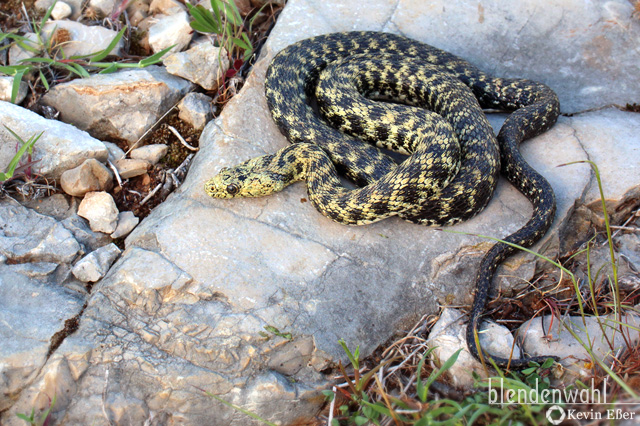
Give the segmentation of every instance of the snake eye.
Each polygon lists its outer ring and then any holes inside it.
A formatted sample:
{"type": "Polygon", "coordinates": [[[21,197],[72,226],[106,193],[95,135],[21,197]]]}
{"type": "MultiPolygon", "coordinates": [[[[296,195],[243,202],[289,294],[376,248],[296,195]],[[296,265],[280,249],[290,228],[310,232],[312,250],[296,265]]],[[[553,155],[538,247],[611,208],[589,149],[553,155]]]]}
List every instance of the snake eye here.
{"type": "Polygon", "coordinates": [[[230,184],[226,187],[226,191],[231,195],[234,195],[238,193],[239,191],[239,187],[235,184],[230,184]]]}

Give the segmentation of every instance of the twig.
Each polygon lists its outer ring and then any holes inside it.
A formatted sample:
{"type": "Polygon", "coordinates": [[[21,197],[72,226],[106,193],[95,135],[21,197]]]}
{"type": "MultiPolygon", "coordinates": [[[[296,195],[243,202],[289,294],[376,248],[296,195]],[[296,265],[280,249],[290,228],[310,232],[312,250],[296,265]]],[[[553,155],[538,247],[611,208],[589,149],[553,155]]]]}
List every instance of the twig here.
{"type": "Polygon", "coordinates": [[[337,390],[336,386],[332,386],[332,391],[334,392],[334,396],[332,399],[329,409],[329,413],[327,422],[327,426],[331,426],[332,424],[334,408],[335,408],[335,400],[336,400],[338,396],[337,394],[337,390]]]}
{"type": "Polygon", "coordinates": [[[173,126],[169,125],[168,124],[168,129],[176,136],[183,146],[184,146],[189,150],[194,151],[198,151],[199,149],[188,144],[177,130],[173,126]]]}
{"type": "Polygon", "coordinates": [[[145,132],[129,149],[125,154],[128,155],[132,149],[133,150],[150,132],[152,132],[159,123],[177,106],[179,102],[177,102],[170,108],[145,132]]]}
{"type": "Polygon", "coordinates": [[[163,185],[162,183],[158,183],[154,189],[146,196],[141,200],[140,205],[140,206],[144,205],[147,201],[153,197],[162,186],[163,185]]]}
{"type": "Polygon", "coordinates": [[[630,231],[635,232],[639,232],[640,230],[640,228],[623,226],[617,226],[611,225],[610,228],[612,229],[630,231]]]}
{"type": "Polygon", "coordinates": [[[119,186],[122,187],[122,181],[120,176],[116,168],[110,160],[107,160],[107,163],[114,173],[114,174],[119,186]]]}

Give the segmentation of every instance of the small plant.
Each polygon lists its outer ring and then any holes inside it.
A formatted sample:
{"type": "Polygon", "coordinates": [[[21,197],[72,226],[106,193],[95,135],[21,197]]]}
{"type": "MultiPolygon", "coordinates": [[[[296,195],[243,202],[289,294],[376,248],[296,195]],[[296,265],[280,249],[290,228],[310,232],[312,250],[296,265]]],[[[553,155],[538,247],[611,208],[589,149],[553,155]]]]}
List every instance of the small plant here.
{"type": "Polygon", "coordinates": [[[95,69],[102,73],[110,73],[123,68],[141,68],[158,63],[161,59],[173,46],[167,48],[136,63],[108,62],[102,62],[117,45],[123,37],[127,27],[123,27],[105,49],[88,55],[75,55],[67,58],[64,52],[65,37],[57,37],[58,30],[53,30],[48,38],[43,32],[43,28],[57,2],[57,0],[47,9],[41,21],[32,23],[36,37],[35,41],[12,32],[0,33],[0,43],[7,39],[13,42],[0,47],[0,51],[16,44],[24,50],[35,54],[37,56],[20,60],[17,65],[0,66],[0,73],[14,77],[12,89],[11,102],[15,103],[22,79],[26,74],[35,73],[46,91],[50,89],[50,81],[58,80],[53,75],[53,69],[66,71],[70,75],[75,75],[79,77],[90,77],[89,71],[95,69]]]}
{"type": "Polygon", "coordinates": [[[31,158],[33,147],[42,135],[45,132],[41,132],[40,134],[31,136],[26,142],[12,130],[6,126],[4,126],[16,139],[20,145],[16,153],[8,165],[5,172],[0,172],[0,184],[1,184],[13,178],[15,173],[22,158],[27,153],[28,164],[31,164],[31,158]]]}
{"type": "Polygon", "coordinates": [[[53,399],[49,399],[50,403],[48,408],[45,411],[40,417],[40,419],[35,419],[35,408],[32,408],[31,414],[28,416],[25,414],[20,413],[16,414],[17,417],[27,422],[31,426],[46,426],[50,425],[51,419],[50,414],[51,410],[55,404],[56,400],[56,396],[54,395],[53,399]]]}
{"type": "MultiPolygon", "coordinates": [[[[244,27],[244,22],[236,5],[233,0],[226,1],[222,0],[210,0],[212,11],[200,5],[193,6],[186,2],[190,14],[193,20],[190,24],[193,29],[199,32],[209,34],[215,34],[219,45],[225,48],[231,58],[243,58],[243,61],[247,61],[253,53],[253,46],[244,27]]],[[[252,20],[249,24],[251,28],[252,20]]]]}

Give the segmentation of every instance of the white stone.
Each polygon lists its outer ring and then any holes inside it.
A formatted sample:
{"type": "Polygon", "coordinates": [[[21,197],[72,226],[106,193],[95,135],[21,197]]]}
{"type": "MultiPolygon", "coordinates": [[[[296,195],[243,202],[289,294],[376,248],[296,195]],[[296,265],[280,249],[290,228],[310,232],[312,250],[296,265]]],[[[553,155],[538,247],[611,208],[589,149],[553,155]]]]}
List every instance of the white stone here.
{"type": "Polygon", "coordinates": [[[117,227],[115,231],[111,234],[111,238],[115,239],[124,237],[128,235],[135,227],[139,222],[139,218],[135,216],[133,212],[127,211],[125,212],[120,212],[119,214],[117,227]]]}
{"type": "Polygon", "coordinates": [[[101,13],[100,17],[101,15],[106,17],[110,15],[114,10],[116,4],[115,0],[90,0],[88,5],[101,13]]]}
{"type": "MultiPolygon", "coordinates": [[[[78,55],[89,55],[106,49],[116,36],[118,32],[101,26],[87,26],[75,21],[63,20],[58,21],[50,21],[45,24],[42,29],[43,35],[49,38],[56,31],[64,30],[68,32],[70,41],[61,46],[66,57],[78,55]]],[[[124,45],[122,38],[110,52],[110,56],[119,56],[124,45]]]]}
{"type": "Polygon", "coordinates": [[[58,1],[53,8],[51,13],[51,17],[55,20],[61,20],[70,17],[73,11],[70,5],[62,1],[58,1]]]}
{"type": "Polygon", "coordinates": [[[114,244],[112,243],[102,247],[90,253],[81,259],[73,266],[72,271],[73,275],[79,280],[83,282],[95,282],[105,276],[110,267],[120,254],[121,250],[114,244]]]}
{"type": "MultiPolygon", "coordinates": [[[[63,172],[79,165],[88,158],[94,158],[102,162],[106,161],[108,152],[104,144],[87,133],[69,125],[56,120],[48,120],[26,109],[7,102],[0,101],[0,121],[26,141],[31,137],[42,132],[41,136],[34,146],[32,160],[38,161],[31,166],[34,171],[48,177],[59,178],[63,172]]],[[[0,144],[0,170],[4,171],[16,152],[16,140],[4,127],[0,125],[0,141],[5,142],[0,144]]]]}
{"type": "MultiPolygon", "coordinates": [[[[12,45],[9,49],[9,65],[15,65],[19,64],[21,60],[29,59],[34,57],[38,54],[29,50],[25,50],[16,43],[12,45]]],[[[34,49],[41,50],[42,48],[39,42],[36,34],[32,33],[25,33],[24,36],[26,40],[22,42],[34,49]]]]}
{"type": "MultiPolygon", "coordinates": [[[[72,11],[71,19],[75,19],[79,18],[82,12],[82,4],[84,0],[65,0],[64,2],[71,7],[72,11]]],[[[36,9],[42,12],[46,11],[53,3],[56,0],[36,0],[35,5],[36,9]]],[[[58,3],[62,2],[59,0],[58,3]]]]}
{"type": "Polygon", "coordinates": [[[125,158],[126,154],[125,153],[119,146],[114,143],[105,141],[104,144],[108,150],[109,153],[108,158],[112,163],[123,158],[125,158]]]}
{"type": "Polygon", "coordinates": [[[196,129],[200,130],[204,129],[205,125],[210,121],[213,116],[212,105],[212,98],[204,94],[191,92],[183,98],[178,105],[179,113],[179,118],[186,122],[196,129]]]}
{"type": "Polygon", "coordinates": [[[81,248],[73,234],[52,217],[38,213],[31,209],[26,208],[11,200],[0,202],[0,255],[10,260],[14,263],[40,262],[69,263],[75,258],[81,248]]]}
{"type": "Polygon", "coordinates": [[[131,159],[143,160],[153,165],[154,165],[164,157],[168,151],[168,146],[164,144],[150,144],[152,145],[147,145],[131,150],[130,155],[131,159]]]}
{"type": "MultiPolygon", "coordinates": [[[[447,371],[451,378],[453,385],[459,388],[471,388],[474,381],[471,371],[484,378],[488,377],[483,365],[472,356],[467,347],[466,340],[467,317],[458,310],[451,308],[445,308],[442,312],[440,317],[431,330],[427,342],[430,348],[435,348],[432,353],[437,364],[441,365],[446,361],[459,349],[463,349],[458,356],[456,363],[447,371]]],[[[482,348],[492,355],[504,358],[510,358],[519,359],[521,354],[519,347],[514,345],[514,338],[506,327],[491,322],[483,321],[480,326],[479,338],[482,348]],[[513,346],[513,354],[510,353],[513,346]]]]}
{"type": "Polygon", "coordinates": [[[140,23],[142,21],[149,16],[149,5],[148,1],[144,0],[134,0],[129,3],[127,7],[127,12],[132,26],[138,26],[140,23]]]}
{"type": "Polygon", "coordinates": [[[176,0],[152,0],[148,10],[153,14],[158,13],[166,15],[172,15],[177,13],[186,11],[185,6],[176,0]]]}
{"type": "MultiPolygon", "coordinates": [[[[77,316],[82,311],[85,300],[81,292],[69,290],[56,281],[56,270],[61,271],[66,267],[58,263],[32,263],[8,265],[3,262],[0,266],[0,337],[0,383],[2,387],[2,396],[0,400],[0,411],[4,412],[0,418],[1,424],[11,426],[25,423],[14,415],[6,416],[6,411],[14,404],[17,397],[33,380],[45,365],[49,357],[48,353],[53,337],[65,328],[65,322],[77,316]]],[[[27,415],[31,412],[31,408],[26,411],[27,415]]]]}
{"type": "MultiPolygon", "coordinates": [[[[0,101],[11,102],[11,98],[12,94],[14,78],[13,76],[0,76],[0,101]]],[[[24,100],[27,95],[28,87],[27,83],[23,79],[20,84],[15,102],[15,104],[20,104],[24,100]]]]}
{"type": "Polygon", "coordinates": [[[56,85],[42,98],[42,102],[57,109],[61,114],[61,120],[72,124],[102,139],[118,138],[133,144],[151,128],[164,113],[181,99],[192,87],[189,82],[169,74],[162,67],[150,66],[143,69],[125,70],[110,74],[94,75],[90,77],[56,85]]]}
{"type": "Polygon", "coordinates": [[[199,43],[195,46],[184,52],[179,52],[168,55],[163,61],[169,73],[182,77],[202,87],[207,90],[215,90],[222,81],[222,79],[229,67],[229,60],[225,49],[216,47],[209,42],[199,43]]]}
{"type": "Polygon", "coordinates": [[[619,353],[627,348],[627,341],[634,347],[640,339],[640,317],[630,313],[622,316],[622,325],[616,324],[618,320],[614,314],[604,315],[598,318],[591,316],[582,317],[578,316],[570,316],[559,319],[550,316],[538,317],[524,323],[518,328],[518,339],[524,339],[523,347],[526,352],[533,356],[542,355],[554,355],[560,357],[560,361],[568,370],[568,375],[582,380],[592,375],[594,361],[585,346],[590,347],[593,355],[609,366],[613,355],[619,353]],[[568,329],[570,329],[581,339],[582,343],[575,339],[568,329]],[[625,336],[620,332],[624,330],[625,336]]]}
{"type": "Polygon", "coordinates": [[[168,16],[163,16],[159,17],[157,22],[149,28],[149,43],[154,53],[156,53],[171,46],[175,46],[169,52],[178,52],[188,46],[192,37],[193,31],[189,24],[189,18],[187,12],[182,11],[168,16]]]}
{"type": "Polygon", "coordinates": [[[139,176],[147,172],[148,168],[150,167],[150,163],[144,160],[130,159],[125,158],[118,160],[114,163],[119,175],[123,179],[127,179],[133,177],[139,176]]]}
{"type": "Polygon", "coordinates": [[[67,170],[61,175],[60,184],[63,190],[70,195],[80,197],[84,196],[87,192],[104,191],[110,190],[113,186],[113,176],[110,170],[100,162],[94,159],[87,159],[83,164],[73,169],[67,170]]]}
{"type": "Polygon", "coordinates": [[[118,210],[112,197],[109,193],[103,192],[88,192],[78,207],[78,215],[88,220],[91,229],[96,232],[101,232],[110,234],[114,232],[116,228],[118,219],[118,210]]]}

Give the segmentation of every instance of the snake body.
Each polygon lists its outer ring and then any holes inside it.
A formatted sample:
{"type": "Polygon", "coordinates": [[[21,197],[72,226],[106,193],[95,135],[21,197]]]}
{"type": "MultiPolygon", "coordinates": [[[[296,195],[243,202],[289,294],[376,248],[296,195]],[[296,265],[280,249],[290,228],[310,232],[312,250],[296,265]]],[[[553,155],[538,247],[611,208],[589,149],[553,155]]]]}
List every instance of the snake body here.
{"type": "MultiPolygon", "coordinates": [[[[297,180],[306,180],[310,200],[323,214],[340,223],[356,225],[370,223],[394,215],[415,223],[440,226],[455,224],[483,210],[492,195],[500,172],[533,203],[534,212],[527,224],[503,241],[527,247],[539,240],[550,226],[555,214],[555,198],[550,184],[525,162],[519,151],[519,143],[543,132],[556,122],[559,112],[559,102],[554,92],[545,85],[527,80],[494,78],[484,73],[463,59],[434,47],[395,34],[371,32],[349,32],[323,35],[300,41],[286,48],[275,57],[267,71],[265,90],[268,106],[280,130],[292,144],[273,154],[252,159],[234,167],[225,169],[204,184],[206,192],[213,197],[225,198],[268,195],[297,180]],[[495,139],[481,108],[512,111],[495,139]],[[411,155],[400,165],[377,147],[411,155]],[[339,172],[360,187],[347,190],[340,184],[339,172]],[[315,96],[324,119],[315,114],[309,100],[315,96]],[[390,100],[408,105],[373,100],[390,100]],[[328,121],[338,128],[328,127],[328,121]]],[[[500,367],[523,368],[532,361],[543,362],[548,356],[511,360],[490,356],[476,344],[477,329],[490,291],[492,278],[499,264],[515,250],[511,245],[499,242],[482,259],[476,282],[476,293],[467,330],[467,346],[475,358],[491,358],[500,367]]]]}

